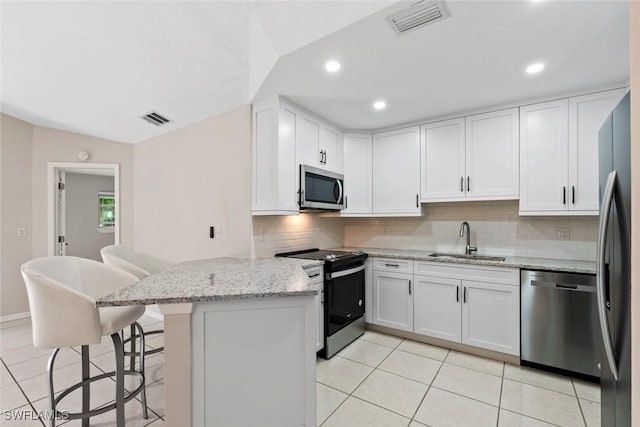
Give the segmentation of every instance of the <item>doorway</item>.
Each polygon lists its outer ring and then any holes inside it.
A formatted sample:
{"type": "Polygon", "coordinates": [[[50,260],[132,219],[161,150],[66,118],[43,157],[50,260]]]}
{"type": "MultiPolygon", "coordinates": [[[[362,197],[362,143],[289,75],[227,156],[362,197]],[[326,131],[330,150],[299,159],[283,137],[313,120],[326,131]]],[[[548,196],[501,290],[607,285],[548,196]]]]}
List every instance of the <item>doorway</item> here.
{"type": "Polygon", "coordinates": [[[101,261],[100,249],[105,246],[120,243],[119,186],[119,164],[77,163],[48,163],[48,256],[76,256],[101,261]]]}

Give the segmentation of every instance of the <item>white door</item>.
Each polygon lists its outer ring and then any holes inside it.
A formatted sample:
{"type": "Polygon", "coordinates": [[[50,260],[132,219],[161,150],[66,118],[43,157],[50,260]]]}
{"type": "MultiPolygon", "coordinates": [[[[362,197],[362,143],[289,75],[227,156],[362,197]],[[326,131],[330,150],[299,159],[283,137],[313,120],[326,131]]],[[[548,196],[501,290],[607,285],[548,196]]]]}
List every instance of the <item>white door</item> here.
{"type": "Polygon", "coordinates": [[[465,198],[465,122],[463,118],[434,123],[421,126],[421,198],[426,201],[456,199],[465,198]]]}
{"type": "Polygon", "coordinates": [[[324,159],[320,151],[320,122],[308,115],[302,113],[298,114],[296,142],[296,153],[297,165],[303,164],[319,168],[324,166],[320,161],[324,159]]]}
{"type": "Polygon", "coordinates": [[[519,193],[519,116],[517,108],[509,109],[466,117],[466,169],[465,186],[467,198],[481,198],[502,199],[517,198],[519,193]]]}
{"type": "Polygon", "coordinates": [[[373,135],[373,213],[386,214],[420,213],[419,199],[420,185],[420,128],[416,126],[373,135]]]}
{"type": "Polygon", "coordinates": [[[595,216],[599,210],[598,139],[598,133],[604,121],[626,92],[626,88],[586,95],[569,99],[569,175],[570,197],[569,209],[577,211],[591,211],[595,216]]]}
{"type": "Polygon", "coordinates": [[[328,170],[338,173],[343,173],[343,152],[342,133],[336,129],[321,124],[319,145],[321,153],[321,167],[328,170]]]}
{"type": "Polygon", "coordinates": [[[368,134],[344,134],[344,196],[345,209],[341,212],[344,214],[360,214],[372,212],[372,177],[371,173],[372,159],[372,149],[371,136],[368,134]]]}
{"type": "Polygon", "coordinates": [[[56,175],[55,191],[56,197],[56,202],[54,215],[55,221],[55,233],[54,238],[56,242],[55,248],[56,246],[55,255],[58,256],[65,256],[67,243],[66,240],[66,215],[65,208],[66,204],[65,195],[65,170],[57,170],[56,175]]]}
{"type": "Polygon", "coordinates": [[[415,284],[414,305],[414,332],[436,338],[457,342],[461,341],[461,280],[415,275],[414,280],[415,284]]]}
{"type": "Polygon", "coordinates": [[[568,189],[568,99],[520,107],[520,212],[534,212],[567,211],[568,189]]]}
{"type": "Polygon", "coordinates": [[[495,351],[515,355],[520,355],[520,309],[519,286],[512,286],[470,281],[462,281],[463,292],[462,317],[462,343],[495,351]]]}
{"type": "Polygon", "coordinates": [[[393,273],[374,271],[373,275],[374,311],[374,324],[407,331],[413,331],[413,305],[412,274],[393,273]]]}

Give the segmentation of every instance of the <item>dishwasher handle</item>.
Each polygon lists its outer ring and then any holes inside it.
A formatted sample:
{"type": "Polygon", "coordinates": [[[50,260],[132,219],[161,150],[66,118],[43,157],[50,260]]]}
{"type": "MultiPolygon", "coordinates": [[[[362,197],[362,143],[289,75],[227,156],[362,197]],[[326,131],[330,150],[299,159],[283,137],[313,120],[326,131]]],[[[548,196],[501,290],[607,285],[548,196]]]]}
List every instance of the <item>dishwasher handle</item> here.
{"type": "Polygon", "coordinates": [[[568,291],[586,292],[595,293],[597,289],[593,286],[579,285],[575,284],[554,282],[550,282],[535,280],[530,281],[531,286],[536,286],[568,291]]]}

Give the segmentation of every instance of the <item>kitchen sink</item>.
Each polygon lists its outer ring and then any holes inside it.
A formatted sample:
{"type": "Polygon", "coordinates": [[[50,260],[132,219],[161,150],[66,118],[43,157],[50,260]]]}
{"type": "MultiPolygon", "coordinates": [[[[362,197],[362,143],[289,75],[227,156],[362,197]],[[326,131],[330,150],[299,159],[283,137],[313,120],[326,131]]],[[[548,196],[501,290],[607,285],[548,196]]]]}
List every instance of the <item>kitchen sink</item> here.
{"type": "Polygon", "coordinates": [[[471,260],[492,261],[505,261],[505,257],[494,256],[474,255],[459,254],[445,253],[434,253],[428,256],[435,258],[447,258],[466,259],[471,260]]]}

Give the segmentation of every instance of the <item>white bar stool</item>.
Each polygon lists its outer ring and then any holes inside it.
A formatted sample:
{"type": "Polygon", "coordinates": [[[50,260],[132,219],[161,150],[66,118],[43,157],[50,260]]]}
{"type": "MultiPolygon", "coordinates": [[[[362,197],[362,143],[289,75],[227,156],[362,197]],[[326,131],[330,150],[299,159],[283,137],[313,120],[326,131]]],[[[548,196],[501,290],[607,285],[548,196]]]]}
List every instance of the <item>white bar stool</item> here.
{"type": "MultiPolygon", "coordinates": [[[[160,272],[170,267],[172,264],[164,260],[151,255],[133,249],[123,245],[111,245],[102,248],[100,252],[104,263],[111,266],[118,268],[141,279],[160,272]]],[[[132,326],[131,331],[131,337],[125,340],[125,344],[130,341],[131,343],[130,351],[125,354],[130,357],[130,362],[131,366],[135,366],[136,348],[136,332],[132,326]]],[[[164,333],[164,330],[152,330],[142,332],[146,336],[164,333]]],[[[147,356],[164,351],[164,347],[160,347],[146,352],[147,356]]]]}
{"type": "Polygon", "coordinates": [[[137,321],[144,313],[144,306],[96,307],[96,300],[117,290],[138,282],[137,277],[98,262],[82,258],[61,256],[35,259],[24,264],[21,269],[27,290],[32,321],[34,347],[54,349],[48,363],[49,393],[52,417],[49,424],[54,427],[56,419],[61,416],[67,419],[82,419],[82,427],[88,426],[90,417],[115,409],[118,427],[125,426],[125,403],[141,393],[144,419],[148,418],[146,400],[144,369],[144,343],[140,350],[140,370],[135,372],[133,366],[126,372],[124,368],[124,346],[119,332],[128,325],[143,331],[137,321]],[[61,347],[81,346],[82,381],[65,390],[56,397],[53,382],[54,361],[61,347]],[[116,364],[115,371],[91,377],[89,369],[89,345],[100,343],[103,336],[110,336],[114,345],[116,364]],[[116,384],[115,403],[90,410],[90,384],[95,381],[115,376],[116,384]],[[62,399],[81,386],[83,391],[82,412],[63,414],[57,410],[62,399]],[[141,384],[125,397],[124,375],[138,376],[141,384]]]}

